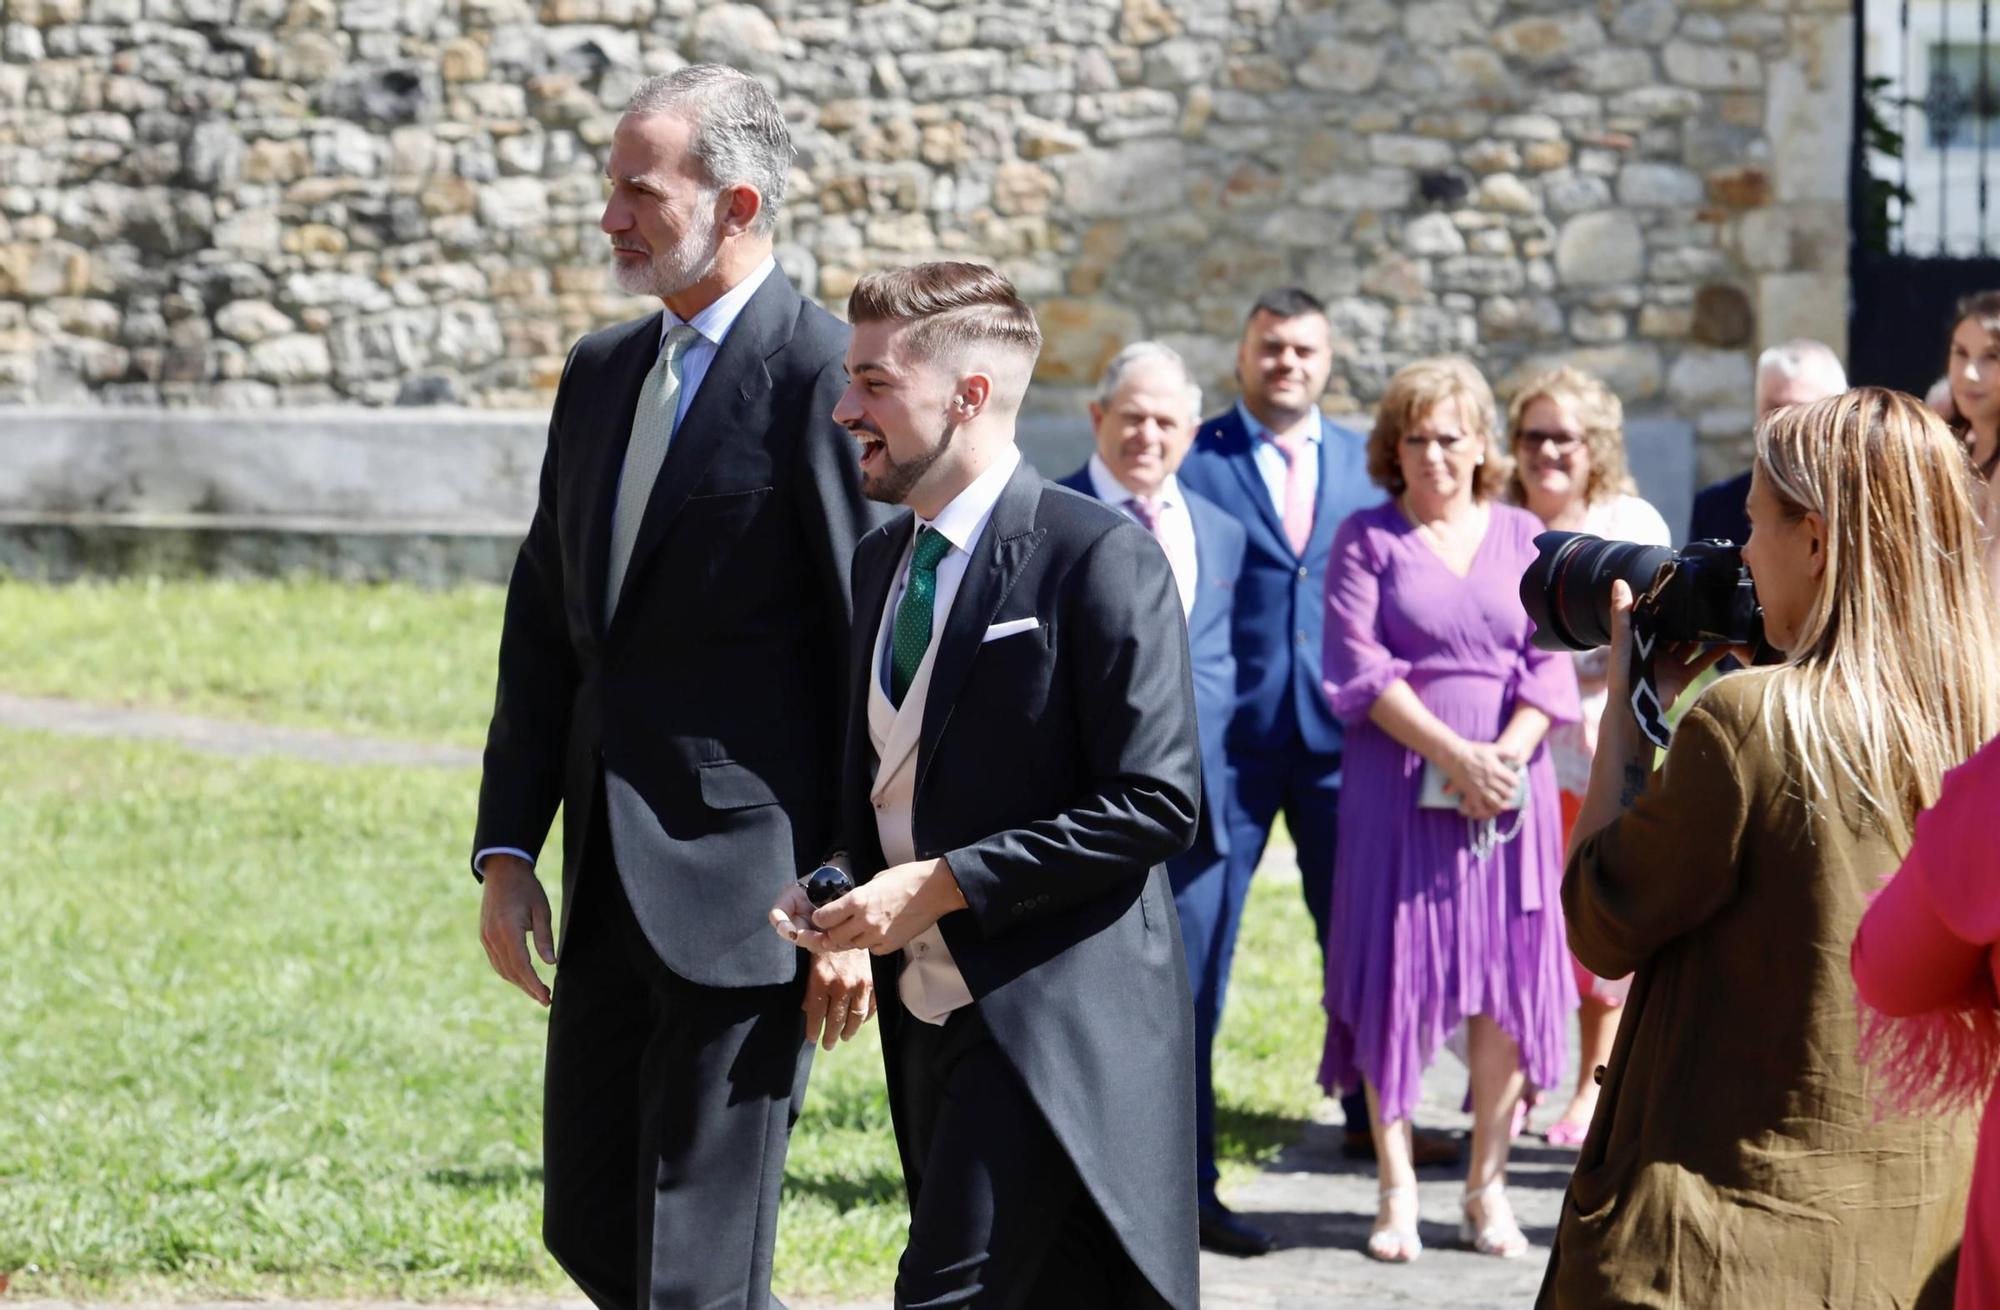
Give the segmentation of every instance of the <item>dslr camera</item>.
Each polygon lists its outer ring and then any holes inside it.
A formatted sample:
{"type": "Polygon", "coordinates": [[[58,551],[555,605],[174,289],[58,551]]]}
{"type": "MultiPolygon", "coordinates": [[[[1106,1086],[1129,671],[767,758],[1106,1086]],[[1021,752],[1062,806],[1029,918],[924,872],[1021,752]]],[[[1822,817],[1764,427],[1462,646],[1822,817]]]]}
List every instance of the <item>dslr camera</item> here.
{"type": "Polygon", "coordinates": [[[1611,639],[1611,598],[1613,581],[1624,579],[1635,597],[1634,620],[1643,618],[1656,640],[1753,647],[1761,664],[1776,656],[1764,638],[1762,612],[1739,546],[1722,540],[1696,541],[1681,550],[1604,539],[1587,534],[1551,531],[1536,536],[1537,558],[1520,579],[1519,596],[1535,627],[1532,643],[1545,650],[1584,651],[1607,645],[1611,639]]]}

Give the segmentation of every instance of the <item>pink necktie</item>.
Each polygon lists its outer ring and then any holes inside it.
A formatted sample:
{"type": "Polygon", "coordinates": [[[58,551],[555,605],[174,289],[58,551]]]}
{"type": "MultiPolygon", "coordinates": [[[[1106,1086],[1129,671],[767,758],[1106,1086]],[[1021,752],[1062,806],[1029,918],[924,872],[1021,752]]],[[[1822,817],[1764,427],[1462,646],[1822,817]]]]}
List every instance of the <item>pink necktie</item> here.
{"type": "Polygon", "coordinates": [[[1316,488],[1301,470],[1299,457],[1305,438],[1297,433],[1286,435],[1267,433],[1266,437],[1286,459],[1287,473],[1282,521],[1286,537],[1295,554],[1303,556],[1312,531],[1316,488]]]}
{"type": "Polygon", "coordinates": [[[1127,500],[1126,506],[1146,530],[1158,540],[1159,534],[1158,511],[1157,503],[1148,498],[1134,497],[1127,500]]]}

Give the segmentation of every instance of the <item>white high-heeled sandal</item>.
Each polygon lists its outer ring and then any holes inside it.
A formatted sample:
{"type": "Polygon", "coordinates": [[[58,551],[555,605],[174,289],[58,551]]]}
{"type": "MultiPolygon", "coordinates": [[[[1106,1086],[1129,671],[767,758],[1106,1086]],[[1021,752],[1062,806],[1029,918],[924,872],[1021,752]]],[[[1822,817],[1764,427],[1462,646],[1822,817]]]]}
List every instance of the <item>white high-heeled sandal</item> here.
{"type": "Polygon", "coordinates": [[[1372,1230],[1366,1242],[1366,1253],[1375,1260],[1387,1263],[1410,1263],[1417,1259],[1423,1248],[1417,1225],[1417,1187],[1413,1183],[1379,1189],[1378,1201],[1383,1204],[1405,1197],[1410,1201],[1411,1215],[1408,1224],[1390,1224],[1372,1230]]]}
{"type": "Polygon", "coordinates": [[[1461,1202],[1463,1216],[1460,1227],[1460,1240],[1479,1254],[1505,1259],[1519,1258],[1528,1250],[1529,1242],[1515,1220],[1510,1205],[1506,1204],[1504,1182],[1496,1179],[1481,1188],[1464,1193],[1461,1202]],[[1472,1201],[1481,1201],[1489,1213],[1483,1226],[1475,1228],[1469,1208],[1472,1201]],[[1491,1204],[1496,1199],[1507,1206],[1504,1218],[1494,1219],[1491,1214],[1491,1204]]]}

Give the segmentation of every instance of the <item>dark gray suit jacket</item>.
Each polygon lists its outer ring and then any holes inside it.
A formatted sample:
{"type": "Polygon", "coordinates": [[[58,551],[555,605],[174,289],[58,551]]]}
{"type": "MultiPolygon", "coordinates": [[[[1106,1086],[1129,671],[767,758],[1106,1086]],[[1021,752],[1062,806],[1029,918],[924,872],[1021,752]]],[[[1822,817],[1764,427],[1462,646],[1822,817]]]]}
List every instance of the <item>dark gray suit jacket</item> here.
{"type": "Polygon", "coordinates": [[[659,314],[589,334],[572,349],[553,408],[537,510],[510,582],[500,646],[498,688],[485,754],[474,850],[507,846],[538,852],[559,802],[564,806],[564,927],[602,773],[621,879],[642,928],[665,964],[684,979],[713,986],[771,985],[800,975],[800,953],[769,930],[766,914],[785,886],[834,841],[850,624],[848,567],[856,538],[881,516],[861,498],[854,440],[829,418],[843,385],[847,327],[799,296],[781,272],[773,272],[750,299],[721,345],[673,438],[644,515],[613,621],[603,616],[611,516],[638,393],[660,347],[659,314]]]}
{"type": "MultiPolygon", "coordinates": [[[[1139,1269],[1172,1306],[1193,1307],[1198,1299],[1193,1130],[1193,1024],[1180,932],[1162,863],[1186,848],[1196,832],[1199,751],[1185,626],[1172,572],[1156,542],[1124,514],[1045,481],[1024,462],[1008,482],[974,551],[939,639],[919,742],[912,828],[918,858],[946,857],[969,904],[938,925],[985,1021],[1139,1269]],[[1039,628],[981,644],[989,625],[1034,616],[1039,628]]],[[[865,719],[872,643],[912,522],[906,514],[861,540],[853,562],[856,603],[842,807],[847,848],[864,878],[885,866],[868,794],[876,768],[865,719]]],[[[895,1010],[898,955],[876,962],[884,1009],[895,1010]]]]}

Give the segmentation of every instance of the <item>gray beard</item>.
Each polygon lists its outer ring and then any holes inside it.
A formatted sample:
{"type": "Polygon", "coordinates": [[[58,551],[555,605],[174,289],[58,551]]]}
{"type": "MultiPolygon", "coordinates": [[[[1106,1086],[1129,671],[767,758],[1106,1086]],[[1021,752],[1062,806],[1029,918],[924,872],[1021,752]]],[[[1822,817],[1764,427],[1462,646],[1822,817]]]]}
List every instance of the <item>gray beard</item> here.
{"type": "Polygon", "coordinates": [[[614,280],[620,289],[628,294],[664,300],[681,294],[713,273],[721,239],[712,229],[689,229],[671,249],[655,253],[646,266],[634,267],[613,261],[614,280]]]}

